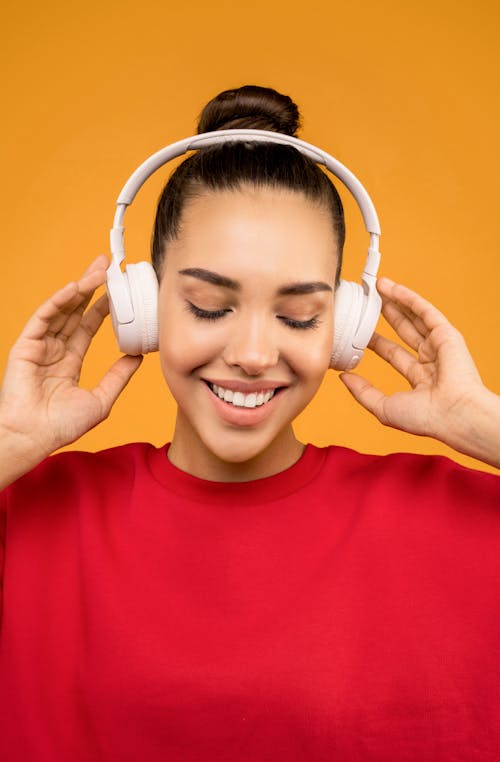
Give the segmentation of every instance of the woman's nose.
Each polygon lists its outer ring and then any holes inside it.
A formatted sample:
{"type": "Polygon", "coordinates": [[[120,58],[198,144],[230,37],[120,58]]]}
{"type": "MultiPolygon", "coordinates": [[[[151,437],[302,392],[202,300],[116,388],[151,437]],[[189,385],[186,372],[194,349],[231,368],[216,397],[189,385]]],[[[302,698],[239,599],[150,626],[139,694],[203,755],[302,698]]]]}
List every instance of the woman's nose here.
{"type": "Polygon", "coordinates": [[[230,337],[223,353],[223,358],[228,365],[240,367],[247,375],[256,375],[277,364],[279,356],[279,351],[275,339],[273,327],[269,325],[269,322],[258,317],[250,317],[240,316],[237,325],[233,324],[230,337]]]}

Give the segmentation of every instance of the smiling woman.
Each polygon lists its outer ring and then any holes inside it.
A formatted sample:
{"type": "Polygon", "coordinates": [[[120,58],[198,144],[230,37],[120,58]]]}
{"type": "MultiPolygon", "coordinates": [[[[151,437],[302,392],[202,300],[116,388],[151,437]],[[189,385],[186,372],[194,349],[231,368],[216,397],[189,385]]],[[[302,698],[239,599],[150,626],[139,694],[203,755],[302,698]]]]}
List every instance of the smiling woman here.
{"type": "Polygon", "coordinates": [[[190,203],[184,214],[181,235],[167,247],[160,282],[159,310],[160,354],[164,376],[178,403],[178,414],[169,459],[179,467],[202,478],[241,481],[270,475],[291,466],[303,453],[303,445],[296,440],[291,422],[303,410],[317,390],[329,365],[333,332],[333,294],[337,265],[336,242],[327,213],[300,193],[269,188],[243,188],[237,191],[212,191],[190,203]],[[238,395],[220,405],[219,395],[207,394],[207,384],[243,394],[281,390],[257,409],[238,395]]]}
{"type": "MultiPolygon", "coordinates": [[[[446,458],[398,453],[388,456],[362,454],[336,444],[323,448],[297,440],[291,424],[315,394],[330,365],[343,284],[339,277],[345,226],[335,186],[313,162],[289,146],[239,142],[201,149],[178,166],[160,197],[153,236],[154,287],[158,290],[159,348],[162,372],[179,408],[172,440],[160,448],[136,441],[99,452],[53,452],[104,420],[142,358],[122,355],[92,391],[78,385],[83,360],[109,309],[106,295],[89,305],[95,290],[106,282],[107,257],[96,258],[81,278],[65,286],[35,312],[12,349],[0,397],[0,558],[2,605],[0,668],[0,757],[11,762],[137,762],[341,760],[345,762],[494,762],[500,749],[499,660],[498,588],[500,583],[500,476],[464,468],[446,458]]],[[[433,305],[411,290],[382,277],[377,283],[385,318],[401,341],[373,334],[369,347],[408,382],[409,389],[387,396],[362,377],[347,371],[339,376],[357,401],[386,425],[434,438],[491,466],[500,467],[500,397],[485,388],[461,335],[433,305]]],[[[252,127],[293,134],[298,126],[298,109],[290,98],[270,89],[248,86],[218,94],[202,112],[199,131],[252,127]]]]}

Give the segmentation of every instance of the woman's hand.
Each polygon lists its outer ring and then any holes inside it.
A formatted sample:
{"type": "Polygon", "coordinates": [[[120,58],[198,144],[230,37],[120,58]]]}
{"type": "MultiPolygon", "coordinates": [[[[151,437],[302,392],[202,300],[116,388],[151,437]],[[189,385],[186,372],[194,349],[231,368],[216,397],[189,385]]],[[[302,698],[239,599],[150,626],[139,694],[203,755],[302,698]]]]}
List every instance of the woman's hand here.
{"type": "Polygon", "coordinates": [[[93,389],[87,390],[78,386],[83,360],[91,342],[108,312],[107,294],[102,296],[87,310],[95,290],[105,282],[107,258],[102,254],[89,267],[79,280],[69,283],[57,292],[37,310],[28,322],[10,352],[4,380],[0,393],[0,442],[4,443],[0,451],[0,463],[4,466],[13,452],[19,468],[24,472],[55,450],[75,440],[107,417],[113,404],[140,364],[142,357],[124,356],[117,360],[93,389]]]}
{"type": "Polygon", "coordinates": [[[401,339],[413,352],[393,341],[375,333],[368,346],[396,370],[409,382],[411,389],[386,395],[365,379],[353,373],[343,373],[340,377],[356,400],[372,413],[384,424],[413,434],[431,436],[466,454],[500,468],[500,398],[485,388],[462,336],[434,306],[413,291],[386,278],[381,278],[376,285],[383,301],[382,314],[401,339]]]}

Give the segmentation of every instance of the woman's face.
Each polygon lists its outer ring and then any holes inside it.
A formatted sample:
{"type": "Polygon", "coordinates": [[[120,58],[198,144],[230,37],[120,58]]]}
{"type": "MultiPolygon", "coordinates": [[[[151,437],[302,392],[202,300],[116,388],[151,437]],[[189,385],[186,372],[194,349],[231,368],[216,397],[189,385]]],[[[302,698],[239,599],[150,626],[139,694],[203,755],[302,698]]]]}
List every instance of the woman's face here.
{"type": "Polygon", "coordinates": [[[169,456],[176,465],[203,478],[238,478],[238,472],[257,478],[290,466],[303,451],[293,434],[291,422],[304,409],[317,390],[328,367],[332,348],[334,283],[337,259],[336,243],[328,212],[299,194],[282,189],[244,187],[241,191],[211,192],[192,201],[183,212],[181,233],[176,241],[167,246],[160,284],[159,317],[160,357],[164,376],[178,405],[177,423],[169,456]]]}

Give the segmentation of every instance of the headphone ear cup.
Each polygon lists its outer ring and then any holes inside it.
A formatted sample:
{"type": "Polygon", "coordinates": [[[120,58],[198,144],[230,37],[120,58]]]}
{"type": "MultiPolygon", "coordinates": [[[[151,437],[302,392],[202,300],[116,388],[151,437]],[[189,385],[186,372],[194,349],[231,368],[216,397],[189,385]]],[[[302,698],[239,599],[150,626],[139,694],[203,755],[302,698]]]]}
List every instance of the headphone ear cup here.
{"type": "Polygon", "coordinates": [[[329,367],[338,370],[349,370],[355,367],[363,353],[356,349],[353,345],[353,341],[359,326],[366,296],[361,285],[350,281],[341,281],[335,293],[334,306],[334,330],[333,349],[329,367]]]}
{"type": "Polygon", "coordinates": [[[123,279],[130,298],[133,315],[131,321],[119,323],[115,314],[113,323],[120,350],[126,354],[135,355],[143,354],[158,350],[158,281],[154,270],[150,263],[144,261],[136,264],[127,265],[125,272],[120,274],[123,279]]]}
{"type": "Polygon", "coordinates": [[[151,264],[145,261],[126,266],[134,315],[134,327],[138,351],[133,354],[144,354],[158,350],[158,281],[154,270],[151,264]]]}

